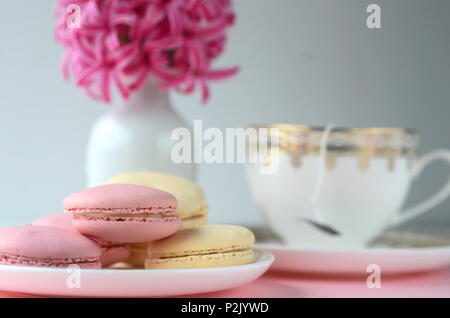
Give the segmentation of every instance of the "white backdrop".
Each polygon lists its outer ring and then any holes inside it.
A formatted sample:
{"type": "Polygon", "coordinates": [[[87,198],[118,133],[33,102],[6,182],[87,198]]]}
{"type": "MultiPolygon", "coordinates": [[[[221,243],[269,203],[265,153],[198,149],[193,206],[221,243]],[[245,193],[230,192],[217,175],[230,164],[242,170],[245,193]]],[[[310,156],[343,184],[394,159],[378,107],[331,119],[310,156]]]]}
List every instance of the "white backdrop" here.
{"type": "MultiPolygon", "coordinates": [[[[213,97],[208,107],[199,106],[199,98],[175,96],[176,109],[189,120],[203,119],[205,126],[232,127],[255,122],[286,122],[306,124],[325,124],[331,122],[343,125],[416,127],[422,132],[420,152],[440,147],[450,148],[450,40],[448,36],[450,29],[450,2],[443,0],[420,1],[416,0],[376,1],[382,7],[382,30],[368,30],[365,25],[365,6],[375,1],[348,0],[235,0],[239,21],[230,34],[229,49],[218,65],[242,65],[242,70],[238,78],[213,86],[213,97]]],[[[2,210],[0,216],[0,226],[30,222],[37,216],[61,212],[61,200],[68,194],[84,187],[84,153],[90,127],[106,106],[90,101],[73,83],[64,83],[58,70],[62,50],[53,40],[53,1],[23,1],[4,1],[0,13],[0,118],[2,154],[0,160],[2,210]]],[[[262,220],[250,197],[242,167],[234,165],[203,165],[200,170],[199,181],[206,190],[211,207],[212,222],[257,223],[262,220]]],[[[438,164],[427,172],[420,184],[414,187],[410,204],[425,197],[445,181],[445,175],[438,164]]],[[[450,227],[450,200],[416,223],[450,227]]]]}

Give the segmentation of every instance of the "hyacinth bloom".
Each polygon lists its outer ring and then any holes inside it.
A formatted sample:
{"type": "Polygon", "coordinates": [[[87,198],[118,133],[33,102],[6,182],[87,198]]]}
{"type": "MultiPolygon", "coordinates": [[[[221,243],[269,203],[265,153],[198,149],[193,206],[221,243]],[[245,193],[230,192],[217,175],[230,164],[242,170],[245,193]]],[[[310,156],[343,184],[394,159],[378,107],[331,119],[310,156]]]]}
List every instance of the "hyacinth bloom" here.
{"type": "Polygon", "coordinates": [[[75,79],[77,85],[84,89],[89,96],[96,100],[111,102],[111,88],[116,87],[122,98],[127,99],[133,91],[139,90],[144,84],[149,75],[156,78],[161,88],[166,90],[173,89],[186,94],[192,93],[197,87],[201,89],[203,102],[209,98],[208,82],[212,80],[221,80],[232,76],[237,73],[237,68],[213,69],[212,62],[224,51],[227,30],[234,23],[235,17],[230,0],[58,0],[56,7],[57,24],[55,30],[56,39],[66,48],[62,64],[64,78],[68,78],[71,74],[75,79]]]}

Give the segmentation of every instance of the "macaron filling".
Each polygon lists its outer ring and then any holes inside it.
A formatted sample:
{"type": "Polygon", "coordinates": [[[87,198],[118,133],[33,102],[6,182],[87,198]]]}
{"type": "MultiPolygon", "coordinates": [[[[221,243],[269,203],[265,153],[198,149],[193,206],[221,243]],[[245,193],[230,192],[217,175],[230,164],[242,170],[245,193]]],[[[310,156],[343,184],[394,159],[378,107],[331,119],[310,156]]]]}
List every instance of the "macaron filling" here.
{"type": "Polygon", "coordinates": [[[199,214],[197,215],[190,216],[188,217],[182,218],[183,221],[189,221],[203,218],[206,216],[203,214],[199,214]]]}
{"type": "Polygon", "coordinates": [[[189,214],[185,212],[177,211],[177,215],[181,216],[182,222],[182,229],[196,228],[207,223],[208,213],[208,205],[205,205],[198,208],[194,211],[191,211],[189,214]]]}
{"type": "Polygon", "coordinates": [[[216,250],[218,249],[204,250],[188,251],[181,253],[169,253],[157,255],[153,254],[151,256],[152,259],[161,259],[159,260],[168,259],[181,258],[185,257],[209,255],[227,255],[246,254],[253,254],[253,250],[250,246],[246,248],[243,247],[239,248],[235,248],[216,250]]]}
{"type": "Polygon", "coordinates": [[[122,243],[118,243],[101,240],[94,238],[90,238],[93,240],[99,245],[102,250],[102,252],[106,252],[112,249],[123,248],[127,248],[127,244],[122,243]]]}
{"type": "Polygon", "coordinates": [[[156,214],[161,213],[176,212],[176,206],[166,206],[164,207],[149,207],[117,208],[118,207],[110,208],[75,208],[77,207],[71,208],[65,208],[65,212],[78,213],[103,213],[101,212],[118,213],[134,214],[145,213],[143,214],[152,213],[156,214]]]}
{"type": "Polygon", "coordinates": [[[97,240],[95,240],[100,247],[101,247],[102,251],[106,251],[111,249],[118,248],[126,247],[128,245],[120,243],[106,242],[105,240],[105,242],[97,240]]]}
{"type": "Polygon", "coordinates": [[[24,256],[20,256],[2,252],[0,255],[0,264],[14,265],[21,266],[28,266],[51,267],[67,267],[70,265],[78,265],[81,267],[97,267],[101,266],[99,257],[73,258],[65,258],[61,259],[55,258],[33,258],[24,256]]]}
{"type": "Polygon", "coordinates": [[[68,212],[73,213],[73,220],[83,220],[94,221],[99,220],[103,221],[120,222],[132,221],[135,222],[153,222],[157,221],[159,222],[167,220],[168,221],[172,221],[172,219],[177,218],[175,212],[175,208],[165,209],[162,213],[162,211],[155,212],[155,209],[150,208],[148,209],[101,209],[90,210],[84,209],[70,209],[65,211],[68,212]]]}
{"type": "Polygon", "coordinates": [[[225,252],[220,252],[204,254],[198,254],[165,256],[157,258],[152,257],[145,260],[145,265],[147,269],[158,268],[166,268],[167,264],[171,268],[188,268],[192,266],[185,266],[197,262],[203,262],[203,266],[199,267],[210,267],[212,263],[214,266],[220,266],[239,265],[251,263],[254,259],[254,253],[252,249],[244,249],[240,250],[237,250],[225,252]],[[235,264],[236,260],[240,260],[235,264]]]}

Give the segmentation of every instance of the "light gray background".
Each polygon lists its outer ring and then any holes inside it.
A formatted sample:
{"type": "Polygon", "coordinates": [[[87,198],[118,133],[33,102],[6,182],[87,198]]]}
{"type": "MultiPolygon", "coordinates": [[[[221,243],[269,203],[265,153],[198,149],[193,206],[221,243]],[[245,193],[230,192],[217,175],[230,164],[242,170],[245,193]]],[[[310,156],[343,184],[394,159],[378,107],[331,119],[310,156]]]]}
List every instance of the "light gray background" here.
{"type": "MultiPolygon", "coordinates": [[[[242,71],[238,78],[213,86],[213,99],[208,107],[201,107],[196,97],[175,97],[176,109],[189,120],[204,119],[205,126],[230,127],[257,122],[284,122],[319,125],[332,122],[342,125],[416,127],[422,134],[420,153],[441,147],[450,148],[450,37],[450,2],[434,0],[363,1],[359,0],[235,0],[238,17],[238,24],[231,32],[228,50],[218,65],[242,65],[242,71]],[[382,30],[370,30],[365,27],[366,6],[374,1],[382,7],[382,30]]],[[[90,127],[105,109],[104,105],[93,103],[72,83],[64,83],[58,67],[62,50],[53,40],[53,1],[10,1],[3,3],[0,12],[0,144],[2,148],[0,162],[1,226],[30,222],[36,217],[61,211],[61,200],[68,194],[84,187],[84,154],[90,127]]],[[[211,207],[212,222],[258,223],[262,220],[249,194],[242,167],[234,165],[205,165],[200,168],[199,181],[206,190],[211,207]]],[[[421,181],[414,187],[409,204],[419,201],[443,184],[448,173],[443,164],[438,164],[426,171],[421,181]]],[[[426,216],[415,220],[416,224],[450,228],[450,200],[426,216]]]]}

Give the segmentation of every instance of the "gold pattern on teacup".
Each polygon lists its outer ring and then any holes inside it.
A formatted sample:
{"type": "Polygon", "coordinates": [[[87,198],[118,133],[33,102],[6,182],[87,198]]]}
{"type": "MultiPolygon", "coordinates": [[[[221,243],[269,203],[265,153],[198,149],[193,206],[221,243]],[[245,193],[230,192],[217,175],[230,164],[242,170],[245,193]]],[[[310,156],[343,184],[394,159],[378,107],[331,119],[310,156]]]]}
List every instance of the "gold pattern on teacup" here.
{"type": "MultiPolygon", "coordinates": [[[[417,135],[414,130],[410,130],[394,128],[346,128],[341,127],[334,128],[330,135],[327,145],[327,151],[325,161],[326,167],[329,171],[337,167],[339,157],[354,157],[357,161],[358,166],[361,171],[367,171],[370,167],[370,163],[373,158],[382,158],[386,159],[386,166],[389,171],[393,171],[396,166],[396,162],[398,158],[406,158],[410,165],[414,157],[417,140],[417,135]]],[[[290,125],[268,125],[264,126],[251,126],[254,128],[269,128],[269,146],[267,149],[267,159],[273,155],[270,148],[278,148],[280,155],[286,155],[290,157],[290,161],[293,167],[297,168],[301,167],[303,157],[309,155],[318,155],[320,151],[320,141],[324,128],[320,127],[314,127],[290,125]],[[278,144],[270,143],[270,128],[276,128],[279,140],[278,144]]],[[[269,159],[268,162],[273,161],[269,159]]]]}

